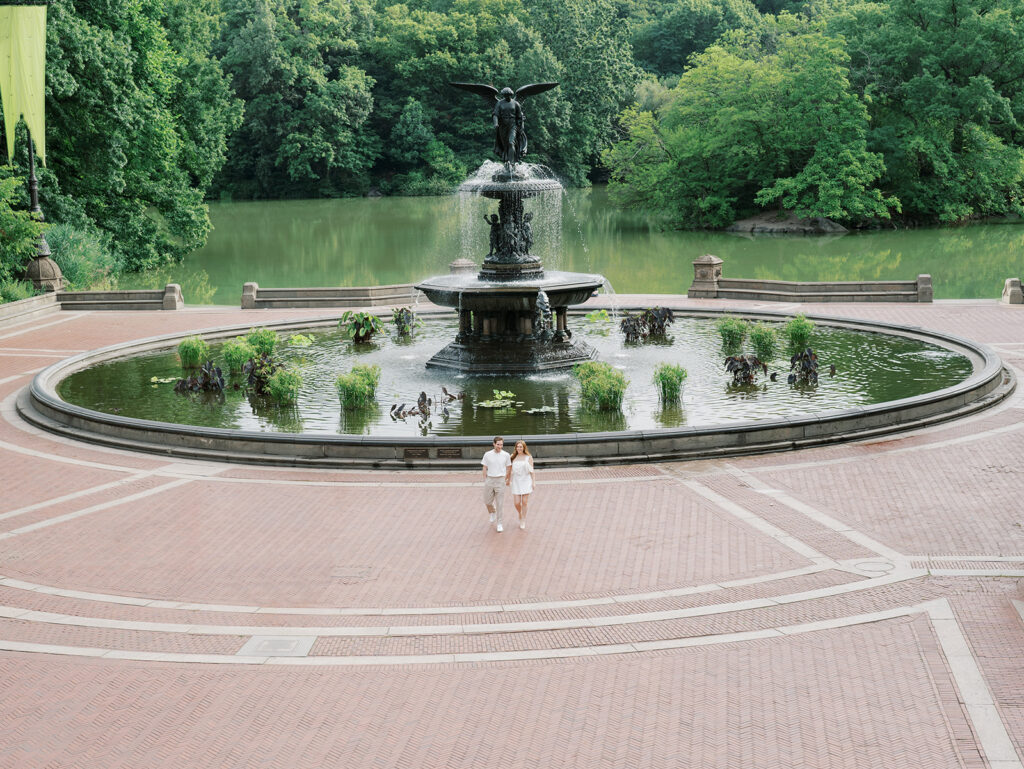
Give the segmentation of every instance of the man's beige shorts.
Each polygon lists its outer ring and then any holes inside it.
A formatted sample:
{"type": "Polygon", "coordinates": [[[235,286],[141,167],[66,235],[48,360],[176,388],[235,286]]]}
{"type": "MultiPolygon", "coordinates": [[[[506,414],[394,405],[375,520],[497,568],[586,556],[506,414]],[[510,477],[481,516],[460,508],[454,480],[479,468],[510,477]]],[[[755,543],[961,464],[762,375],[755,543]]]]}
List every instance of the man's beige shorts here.
{"type": "Polygon", "coordinates": [[[505,476],[494,477],[488,476],[485,480],[483,489],[484,503],[488,506],[494,506],[499,509],[501,507],[505,490],[505,476]]]}

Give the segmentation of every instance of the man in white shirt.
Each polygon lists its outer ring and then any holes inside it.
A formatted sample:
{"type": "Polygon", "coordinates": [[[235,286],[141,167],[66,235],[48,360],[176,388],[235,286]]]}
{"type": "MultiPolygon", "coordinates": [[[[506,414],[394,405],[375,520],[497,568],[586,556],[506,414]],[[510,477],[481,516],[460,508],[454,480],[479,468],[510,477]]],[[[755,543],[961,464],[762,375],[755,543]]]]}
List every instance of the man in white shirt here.
{"type": "Polygon", "coordinates": [[[509,454],[503,450],[503,439],[500,435],[493,439],[493,450],[485,453],[481,462],[484,481],[484,501],[489,513],[490,522],[496,522],[496,532],[503,532],[502,509],[507,471],[511,464],[511,459],[509,454]]]}

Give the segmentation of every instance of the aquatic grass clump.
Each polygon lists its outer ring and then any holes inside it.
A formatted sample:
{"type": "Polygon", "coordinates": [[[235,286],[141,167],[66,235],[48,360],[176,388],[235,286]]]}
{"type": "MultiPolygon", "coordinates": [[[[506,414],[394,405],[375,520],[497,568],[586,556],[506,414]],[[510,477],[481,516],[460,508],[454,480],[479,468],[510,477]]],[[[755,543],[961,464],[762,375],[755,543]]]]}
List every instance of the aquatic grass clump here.
{"type": "Polygon", "coordinates": [[[620,411],[628,381],[623,373],[609,364],[602,362],[590,361],[573,366],[572,374],[580,382],[582,402],[588,407],[604,411],[620,411]]]}
{"type": "Polygon", "coordinates": [[[662,404],[679,404],[681,388],[688,375],[685,367],[673,364],[663,363],[654,368],[653,381],[658,387],[660,397],[662,404]]]}
{"type": "Polygon", "coordinates": [[[798,314],[791,319],[785,326],[785,334],[787,338],[790,352],[800,352],[809,347],[815,324],[809,320],[802,314],[798,314]]]}
{"type": "Polygon", "coordinates": [[[750,328],[749,335],[755,354],[759,360],[765,363],[769,363],[776,357],[778,350],[778,331],[772,326],[759,322],[750,328]]]}
{"type": "Polygon", "coordinates": [[[288,344],[295,347],[305,348],[311,346],[313,341],[311,337],[303,334],[293,334],[288,340],[288,344]]]}
{"type": "Polygon", "coordinates": [[[285,405],[295,403],[299,390],[302,384],[302,378],[300,374],[294,371],[279,367],[268,379],[266,385],[266,394],[279,404],[285,405]]]}
{"type": "Polygon", "coordinates": [[[183,339],[179,344],[177,349],[182,368],[188,369],[195,368],[199,366],[210,358],[210,349],[208,343],[199,336],[190,336],[183,339]]]}
{"type": "Polygon", "coordinates": [[[251,328],[246,336],[246,340],[250,346],[254,349],[257,355],[272,355],[279,341],[276,332],[265,328],[251,328]]]}
{"type": "Polygon", "coordinates": [[[221,354],[230,372],[240,372],[247,361],[253,358],[257,357],[256,349],[247,341],[246,337],[240,336],[232,340],[226,341],[222,347],[221,354]]]}
{"type": "Polygon", "coordinates": [[[734,354],[740,351],[749,331],[749,323],[741,318],[731,316],[727,316],[717,321],[716,327],[721,337],[723,350],[730,354],[734,354]]]}
{"type": "Polygon", "coordinates": [[[381,370],[379,366],[359,364],[353,367],[350,371],[337,377],[336,384],[342,408],[346,410],[351,410],[366,407],[374,404],[376,399],[376,390],[380,380],[381,370]]]}

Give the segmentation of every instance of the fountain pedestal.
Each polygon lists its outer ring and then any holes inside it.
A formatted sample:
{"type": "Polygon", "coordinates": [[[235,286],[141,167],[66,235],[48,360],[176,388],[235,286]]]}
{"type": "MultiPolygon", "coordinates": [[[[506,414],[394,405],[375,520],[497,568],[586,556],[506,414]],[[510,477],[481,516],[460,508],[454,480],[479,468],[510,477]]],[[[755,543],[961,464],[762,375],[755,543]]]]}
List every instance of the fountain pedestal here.
{"type": "Polygon", "coordinates": [[[485,197],[499,200],[498,212],[488,216],[491,246],[478,275],[458,274],[429,278],[416,286],[434,304],[456,308],[459,315],[459,330],[455,340],[432,357],[425,365],[478,374],[526,373],[565,368],[596,357],[596,352],[583,341],[575,341],[567,322],[567,307],[583,303],[605,282],[601,275],[544,271],[540,258],[530,253],[533,244],[532,225],[533,213],[525,210],[524,200],[548,191],[561,192],[561,186],[554,178],[538,178],[525,174],[499,174],[472,189],[485,197]]]}

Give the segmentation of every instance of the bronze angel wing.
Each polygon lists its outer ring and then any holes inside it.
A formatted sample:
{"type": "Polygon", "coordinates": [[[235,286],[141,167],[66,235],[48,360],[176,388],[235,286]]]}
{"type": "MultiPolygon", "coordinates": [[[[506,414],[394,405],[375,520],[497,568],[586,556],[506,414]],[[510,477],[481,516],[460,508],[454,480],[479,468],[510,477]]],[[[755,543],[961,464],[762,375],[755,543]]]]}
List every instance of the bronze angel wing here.
{"type": "Polygon", "coordinates": [[[556,82],[546,82],[542,83],[535,83],[522,86],[515,93],[515,97],[517,101],[521,101],[524,97],[532,96],[557,87],[560,84],[556,82]]]}
{"type": "Polygon", "coordinates": [[[490,102],[499,98],[499,90],[492,86],[487,84],[456,82],[450,82],[449,85],[482,96],[490,102]]]}

